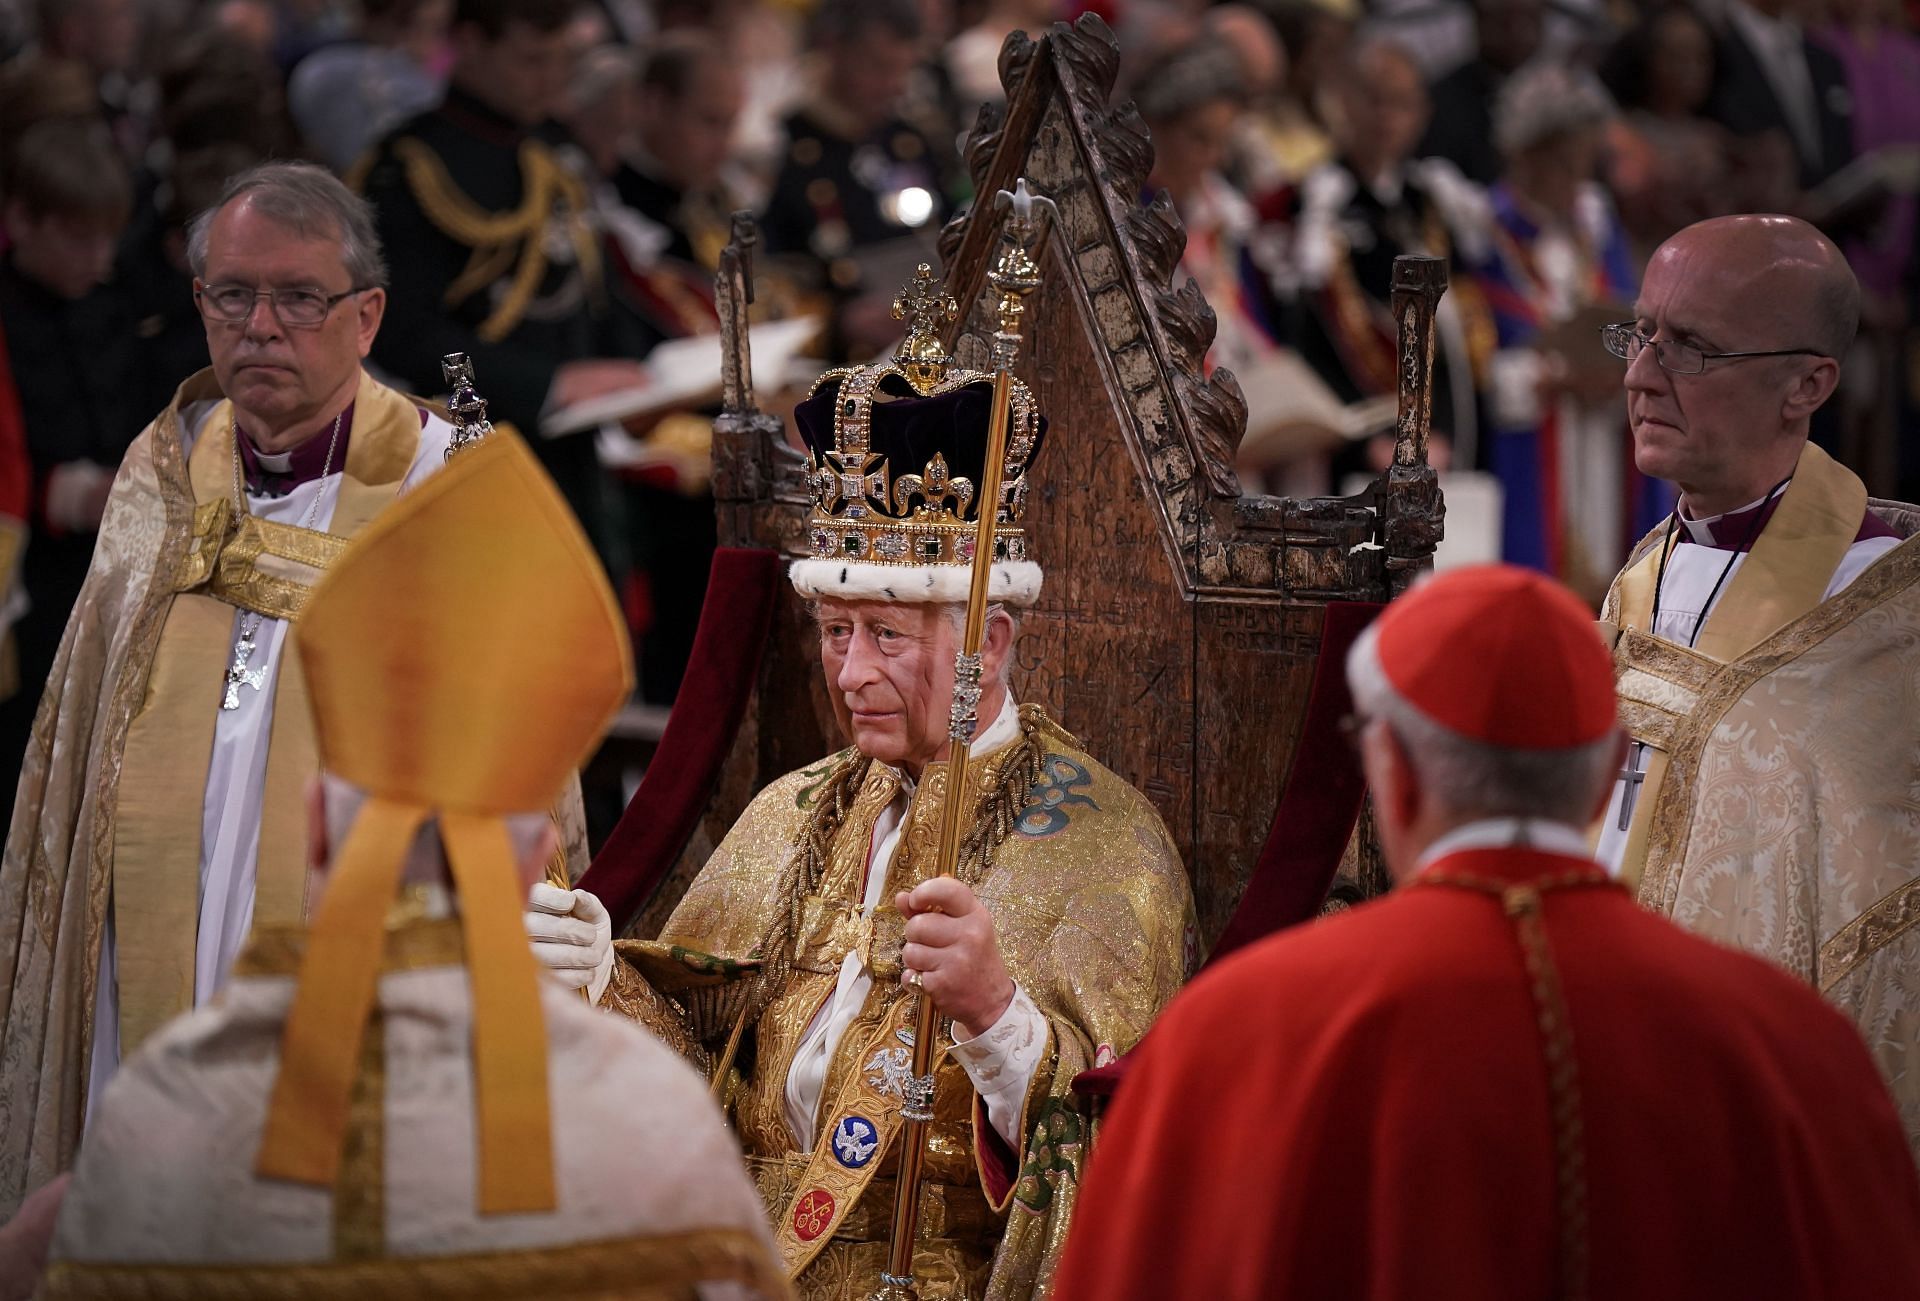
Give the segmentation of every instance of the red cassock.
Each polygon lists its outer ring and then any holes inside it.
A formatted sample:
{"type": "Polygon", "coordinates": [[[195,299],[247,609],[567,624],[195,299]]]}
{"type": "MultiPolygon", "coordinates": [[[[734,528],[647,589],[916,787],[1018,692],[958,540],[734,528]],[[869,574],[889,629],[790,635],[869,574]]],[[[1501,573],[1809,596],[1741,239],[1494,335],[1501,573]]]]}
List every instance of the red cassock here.
{"type": "MultiPolygon", "coordinates": [[[[4,330],[0,328],[0,514],[25,525],[33,491],[32,475],[27,449],[26,432],[17,389],[13,378],[4,330]]],[[[4,584],[9,575],[0,572],[0,594],[4,594],[4,584]]]]}
{"type": "Polygon", "coordinates": [[[1886,1090],[1851,1024],[1797,980],[1761,961],[1705,942],[1642,910],[1588,861],[1519,848],[1451,854],[1385,900],[1266,940],[1221,963],[1173,1002],[1144,1044],[1098,1138],[1053,1296],[1058,1301],[1129,1298],[1522,1299],[1920,1298],[1920,1183],[1886,1090]],[[1515,886],[1535,888],[1532,940],[1513,903],[1515,886]],[[1571,1047],[1566,1069],[1550,1075],[1549,1040],[1571,1047]],[[1541,984],[1540,937],[1550,958],[1541,984]]]}

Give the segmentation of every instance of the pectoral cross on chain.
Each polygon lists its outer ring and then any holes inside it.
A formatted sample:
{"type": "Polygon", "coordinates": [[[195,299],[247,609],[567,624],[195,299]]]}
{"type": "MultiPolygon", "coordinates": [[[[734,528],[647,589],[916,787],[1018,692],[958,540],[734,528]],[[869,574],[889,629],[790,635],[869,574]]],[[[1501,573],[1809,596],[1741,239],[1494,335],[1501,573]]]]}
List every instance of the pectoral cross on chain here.
{"type": "Polygon", "coordinates": [[[1646,748],[1644,744],[1635,741],[1629,750],[1627,759],[1618,776],[1625,785],[1618,822],[1618,829],[1624,831],[1629,830],[1639,790],[1645,779],[1645,774],[1637,768],[1646,748]]]}
{"type": "Polygon", "coordinates": [[[267,671],[265,667],[249,670],[248,665],[255,647],[253,629],[245,630],[235,647],[233,663],[225,674],[225,692],[221,707],[225,711],[237,710],[240,705],[239,689],[243,684],[257,691],[262,690],[267,671]]]}

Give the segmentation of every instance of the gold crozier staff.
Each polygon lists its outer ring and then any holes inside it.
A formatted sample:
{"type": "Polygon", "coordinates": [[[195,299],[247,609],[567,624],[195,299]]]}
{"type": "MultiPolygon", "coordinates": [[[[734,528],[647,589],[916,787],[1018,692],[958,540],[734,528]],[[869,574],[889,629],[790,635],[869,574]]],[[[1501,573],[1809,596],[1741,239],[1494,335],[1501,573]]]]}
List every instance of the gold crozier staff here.
{"type": "MultiPolygon", "coordinates": [[[[989,600],[989,585],[996,547],[995,528],[1002,515],[1003,472],[1012,396],[1012,365],[1018,349],[1025,297],[1040,285],[1038,265],[1030,251],[1039,234],[1036,207],[1058,215],[1051,200],[1033,194],[1022,177],[1013,192],[999,191],[995,209],[1012,209],[1004,233],[1007,246],[987,278],[1000,296],[993,345],[992,415],[980,492],[967,611],[961,648],[956,657],[947,764],[946,798],[941,809],[935,876],[953,876],[958,865],[971,745],[981,693],[981,649],[989,600]]],[[[887,1267],[872,1301],[919,1301],[912,1273],[926,1151],[926,1130],[933,1117],[936,1007],[923,991],[917,994],[911,1072],[903,1093],[901,1148],[887,1267]]],[[[919,989],[919,980],[910,974],[908,983],[919,989]]]]}

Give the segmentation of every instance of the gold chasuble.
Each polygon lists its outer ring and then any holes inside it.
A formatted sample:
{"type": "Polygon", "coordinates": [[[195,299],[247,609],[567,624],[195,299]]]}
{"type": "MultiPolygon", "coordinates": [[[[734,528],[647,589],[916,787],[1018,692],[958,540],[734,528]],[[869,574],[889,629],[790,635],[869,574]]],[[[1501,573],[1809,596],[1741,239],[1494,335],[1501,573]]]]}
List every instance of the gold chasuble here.
{"type": "MultiPolygon", "coordinates": [[[[886,1262],[902,1085],[909,1072],[912,1004],[900,982],[903,920],[892,900],[932,873],[946,771],[933,765],[913,795],[873,918],[862,920],[863,887],[877,818],[904,789],[899,771],[849,750],[773,783],[757,797],[703,869],[655,942],[622,941],[607,1004],[657,1029],[719,1082],[799,1295],[824,1301],[865,1301],[886,1262]],[[844,958],[864,953],[875,977],[862,1009],[839,1042],[821,1090],[814,1149],[799,1151],[785,1115],[788,1078],[811,1022],[833,995],[844,958]]],[[[1090,1115],[1069,1090],[1075,1074],[1132,1047],[1184,978],[1194,939],[1190,891],[1176,851],[1150,804],[1035,707],[1021,708],[1018,738],[983,763],[959,871],[990,911],[1008,972],[1046,1018],[1051,1039],[1023,1103],[1021,1153],[1006,1150],[963,1068],[947,1053],[936,1059],[934,1112],[915,1276],[924,1299],[1026,1297],[1050,1275],[1062,1245],[1092,1132],[1090,1115]]]]}
{"type": "MultiPolygon", "coordinates": [[[[362,375],[333,512],[324,532],[268,521],[236,508],[233,412],[208,370],[182,384],[172,404],[133,442],[116,477],[85,586],[67,628],[34,725],[0,871],[0,1213],[71,1163],[86,1105],[101,950],[111,908],[123,1056],[194,1001],[204,800],[236,609],[296,621],[309,590],[358,531],[392,501],[431,439],[413,400],[362,375]]],[[[288,638],[278,667],[261,802],[253,919],[256,925],[299,924],[309,912],[304,791],[318,769],[310,710],[293,640],[288,638]]],[[[567,847],[584,864],[584,836],[568,834],[567,847]]]]}
{"type": "Polygon", "coordinates": [[[1765,956],[1803,977],[1853,1016],[1894,1092],[1911,1145],[1920,1155],[1920,725],[1920,515],[1910,506],[1875,502],[1873,510],[1906,539],[1828,601],[1821,598],[1870,504],[1859,479],[1809,443],[1779,506],[1702,627],[1695,650],[1649,635],[1662,535],[1645,538],[1607,596],[1602,625],[1612,638],[1622,722],[1633,739],[1651,747],[1643,788],[1634,805],[1621,874],[1645,904],[1699,933],[1765,956]]]}

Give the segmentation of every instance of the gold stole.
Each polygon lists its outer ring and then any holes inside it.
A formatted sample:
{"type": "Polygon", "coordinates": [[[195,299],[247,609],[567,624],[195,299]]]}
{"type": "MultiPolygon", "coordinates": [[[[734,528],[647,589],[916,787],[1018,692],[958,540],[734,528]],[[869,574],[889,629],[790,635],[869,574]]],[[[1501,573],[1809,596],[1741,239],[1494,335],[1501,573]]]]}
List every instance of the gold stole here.
{"type": "MultiPolygon", "coordinates": [[[[1663,547],[1657,544],[1621,574],[1616,586],[1613,652],[1622,723],[1632,738],[1650,747],[1644,779],[1634,803],[1620,875],[1630,890],[1640,888],[1648,857],[1649,838],[1675,739],[1711,678],[1786,625],[1817,607],[1860,527],[1868,502],[1862,481],[1810,442],[1803,449],[1793,478],[1763,532],[1707,618],[1693,649],[1651,635],[1651,616],[1663,547]]],[[[1642,902],[1660,903],[1641,890],[1642,902]]]]}
{"type": "MultiPolygon", "coordinates": [[[[235,514],[232,500],[235,451],[231,403],[222,400],[207,417],[188,461],[193,498],[192,539],[176,573],[156,576],[156,585],[174,592],[149,672],[143,703],[129,726],[118,784],[118,816],[111,860],[122,1056],[129,1054],[162,1023],[193,1006],[205,790],[222,688],[219,675],[231,660],[235,607],[278,619],[296,619],[308,591],[353,535],[393,499],[419,448],[420,419],[411,400],[361,374],[347,454],[328,531],[319,532],[235,514]]],[[[285,641],[276,676],[257,862],[254,925],[298,924],[308,907],[305,792],[319,768],[305,680],[291,639],[285,641]]],[[[162,436],[183,437],[176,410],[162,436]]]]}
{"type": "Polygon", "coordinates": [[[782,1204],[771,1206],[774,1236],[790,1278],[797,1278],[828,1245],[887,1161],[900,1125],[909,1076],[914,1000],[897,984],[904,921],[893,905],[894,892],[912,887],[928,875],[945,783],[944,768],[928,769],[909,808],[872,917],[860,917],[860,903],[875,822],[901,789],[891,770],[875,764],[835,836],[819,892],[805,899],[795,939],[795,970],[786,987],[761,1017],[755,1079],[739,1094],[736,1121],[748,1152],[779,1153],[792,1145],[784,1110],[787,1079],[796,1053],[819,1010],[834,996],[840,967],[850,950],[863,953],[874,984],[860,1013],[844,1032],[822,1087],[815,1144],[795,1186],[782,1204]]]}

